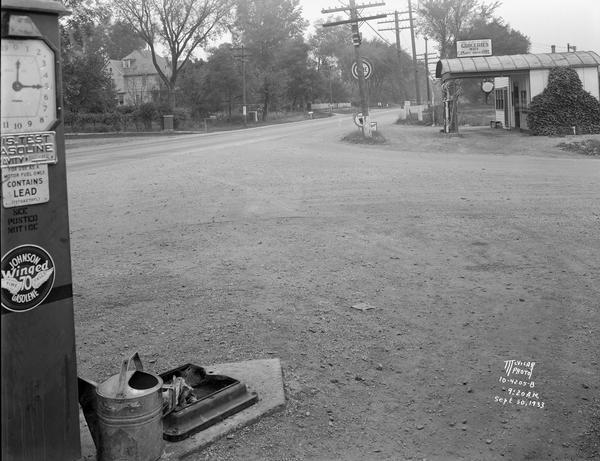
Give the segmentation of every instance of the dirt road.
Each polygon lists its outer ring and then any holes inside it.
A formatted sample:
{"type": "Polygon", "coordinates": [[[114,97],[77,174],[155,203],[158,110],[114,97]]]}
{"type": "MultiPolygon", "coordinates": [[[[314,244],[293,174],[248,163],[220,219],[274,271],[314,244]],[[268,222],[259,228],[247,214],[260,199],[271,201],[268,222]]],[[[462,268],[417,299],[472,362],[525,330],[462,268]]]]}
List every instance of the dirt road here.
{"type": "Polygon", "coordinates": [[[565,139],[535,138],[488,129],[465,129],[462,137],[444,138],[436,128],[393,126],[394,112],[375,114],[388,144],[381,146],[348,145],[339,140],[354,128],[348,116],[236,133],[68,147],[69,192],[79,374],[100,381],[115,373],[123,356],[135,350],[158,373],[190,361],[199,365],[279,356],[283,362],[288,402],[285,410],[210,446],[198,459],[223,460],[473,460],[598,459],[600,455],[600,160],[561,151],[554,146],[565,139]],[[363,311],[351,307],[360,302],[375,308],[363,311]]]}

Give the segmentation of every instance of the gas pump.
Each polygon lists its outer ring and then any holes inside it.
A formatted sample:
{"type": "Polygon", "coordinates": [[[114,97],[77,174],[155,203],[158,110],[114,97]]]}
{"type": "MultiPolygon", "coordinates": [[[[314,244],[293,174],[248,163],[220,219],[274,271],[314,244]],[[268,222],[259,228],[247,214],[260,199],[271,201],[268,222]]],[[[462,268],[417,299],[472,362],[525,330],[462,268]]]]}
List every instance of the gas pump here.
{"type": "Polygon", "coordinates": [[[70,461],[80,458],[79,417],[67,195],[64,135],[62,123],[62,105],[58,17],[68,12],[60,0],[1,0],[1,171],[2,181],[1,204],[1,395],[2,457],[9,460],[53,460],[70,461]]]}

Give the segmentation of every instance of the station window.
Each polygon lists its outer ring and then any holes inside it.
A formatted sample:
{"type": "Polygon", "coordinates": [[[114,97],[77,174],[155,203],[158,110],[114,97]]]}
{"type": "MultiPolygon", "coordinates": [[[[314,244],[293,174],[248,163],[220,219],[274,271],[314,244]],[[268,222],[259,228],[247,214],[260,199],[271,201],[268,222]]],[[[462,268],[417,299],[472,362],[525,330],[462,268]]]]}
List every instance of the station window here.
{"type": "Polygon", "coordinates": [[[497,89],[499,90],[495,90],[495,94],[496,108],[498,110],[504,110],[505,106],[504,97],[504,91],[501,89],[497,89]]]}
{"type": "Polygon", "coordinates": [[[525,90],[521,90],[521,106],[524,108],[528,107],[527,106],[527,91],[525,90]]]}

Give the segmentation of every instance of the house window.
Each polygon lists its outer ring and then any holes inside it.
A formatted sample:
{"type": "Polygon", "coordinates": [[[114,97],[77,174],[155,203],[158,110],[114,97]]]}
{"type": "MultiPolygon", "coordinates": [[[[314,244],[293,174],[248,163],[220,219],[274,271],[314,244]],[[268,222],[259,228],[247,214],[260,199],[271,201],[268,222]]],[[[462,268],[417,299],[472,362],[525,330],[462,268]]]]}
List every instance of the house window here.
{"type": "Polygon", "coordinates": [[[504,110],[505,106],[504,97],[504,91],[501,89],[495,91],[496,110],[504,110]]]}
{"type": "Polygon", "coordinates": [[[118,103],[119,105],[123,105],[124,103],[124,94],[120,93],[122,94],[118,94],[118,103]]]}
{"type": "Polygon", "coordinates": [[[131,64],[131,60],[123,60],[122,62],[123,68],[130,68],[131,64]]]}

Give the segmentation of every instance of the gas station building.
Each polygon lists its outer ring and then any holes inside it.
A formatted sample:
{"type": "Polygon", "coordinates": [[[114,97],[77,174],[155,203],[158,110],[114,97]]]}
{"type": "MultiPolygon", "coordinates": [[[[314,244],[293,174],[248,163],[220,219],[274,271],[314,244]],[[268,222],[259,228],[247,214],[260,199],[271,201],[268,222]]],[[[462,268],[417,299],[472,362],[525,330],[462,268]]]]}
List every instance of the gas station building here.
{"type": "Polygon", "coordinates": [[[436,78],[442,79],[442,84],[454,79],[474,78],[493,80],[495,97],[495,124],[507,129],[528,129],[527,116],[529,105],[533,97],[543,92],[547,85],[550,68],[564,66],[572,68],[577,72],[585,90],[592,94],[596,99],[600,99],[600,56],[592,51],[572,51],[574,52],[468,57],[439,60],[436,67],[436,78]]]}

